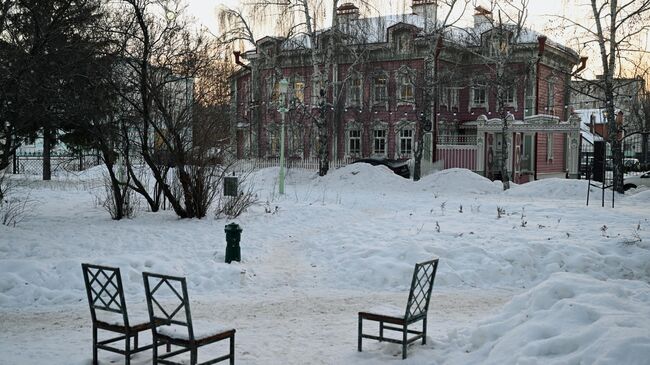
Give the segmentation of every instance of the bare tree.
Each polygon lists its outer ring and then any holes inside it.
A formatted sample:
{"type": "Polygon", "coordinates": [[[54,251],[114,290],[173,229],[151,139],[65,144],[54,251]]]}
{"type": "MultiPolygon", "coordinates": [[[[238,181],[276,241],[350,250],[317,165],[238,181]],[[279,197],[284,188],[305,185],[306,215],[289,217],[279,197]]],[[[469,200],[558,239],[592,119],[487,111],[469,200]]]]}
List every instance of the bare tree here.
{"type": "MultiPolygon", "coordinates": [[[[343,97],[347,79],[339,80],[333,75],[339,71],[335,66],[344,58],[350,71],[364,59],[364,42],[358,39],[368,34],[361,31],[344,29],[337,13],[340,1],[334,0],[329,4],[314,0],[291,0],[282,2],[270,1],[251,2],[248,15],[241,11],[229,9],[222,10],[220,17],[227,30],[225,38],[231,41],[240,40],[255,46],[254,27],[264,24],[265,18],[260,18],[260,14],[272,14],[273,18],[271,24],[282,37],[283,44],[294,51],[305,51],[311,68],[312,88],[311,93],[315,108],[301,102],[293,107],[295,112],[300,114],[299,119],[310,119],[316,127],[318,144],[319,175],[324,176],[329,171],[330,151],[330,133],[336,135],[341,126],[341,120],[344,107],[343,97]],[[326,13],[331,13],[332,20],[331,26],[325,25],[326,13]]],[[[281,78],[281,52],[275,52],[270,54],[258,49],[267,63],[272,65],[281,78]]],[[[252,81],[259,84],[260,66],[252,63],[252,81]]],[[[367,9],[372,9],[370,2],[362,1],[361,5],[367,9]]],[[[254,113],[252,118],[258,118],[257,126],[261,129],[260,115],[254,113]]],[[[261,96],[258,90],[252,99],[260,102],[261,96]]],[[[253,93],[259,88],[252,86],[253,93]]]]}
{"type": "Polygon", "coordinates": [[[421,118],[416,127],[416,135],[417,139],[414,154],[414,165],[413,180],[418,181],[421,176],[421,163],[424,150],[424,129],[430,123],[435,124],[432,128],[433,148],[432,154],[435,159],[437,133],[435,120],[437,116],[436,103],[439,97],[438,91],[445,78],[440,76],[439,67],[439,56],[444,47],[444,36],[446,31],[457,23],[462,17],[470,0],[444,0],[433,4],[439,9],[430,13],[419,14],[424,20],[422,35],[426,43],[426,57],[424,61],[424,68],[419,82],[414,81],[422,90],[421,118]]]}
{"type": "Polygon", "coordinates": [[[526,69],[521,69],[512,66],[521,60],[515,60],[517,44],[527,31],[524,25],[526,21],[528,12],[528,0],[511,0],[503,2],[490,1],[490,8],[477,7],[477,15],[482,17],[481,23],[465,33],[464,42],[469,46],[464,49],[480,60],[489,70],[484,78],[485,88],[495,94],[496,100],[497,114],[502,124],[501,137],[501,149],[498,160],[498,168],[504,190],[509,189],[511,179],[507,164],[508,154],[508,143],[507,136],[509,132],[508,124],[513,118],[509,104],[508,99],[513,97],[514,85],[518,83],[524,84],[528,73],[526,69]],[[482,46],[487,42],[487,50],[482,46]],[[475,45],[481,45],[478,49],[475,45]]]}
{"type": "Polygon", "coordinates": [[[621,140],[621,127],[617,123],[615,102],[617,90],[616,77],[625,74],[626,68],[630,66],[629,60],[634,59],[636,55],[648,52],[642,45],[642,36],[647,36],[650,26],[650,0],[605,0],[591,0],[581,3],[588,10],[589,21],[585,22],[565,17],[560,17],[566,29],[572,29],[576,33],[579,44],[596,52],[599,56],[602,79],[593,83],[598,95],[602,95],[608,126],[608,136],[613,156],[613,187],[615,191],[623,193],[623,154],[621,140]]]}
{"type": "Polygon", "coordinates": [[[128,136],[122,149],[131,181],[130,187],[142,195],[147,201],[153,212],[160,207],[159,194],[163,195],[177,215],[182,218],[201,218],[205,216],[216,191],[217,183],[226,171],[223,165],[228,151],[205,140],[195,140],[197,136],[218,135],[226,118],[214,118],[220,109],[213,107],[214,83],[227,78],[227,70],[215,68],[213,61],[219,58],[219,51],[214,42],[205,31],[192,31],[187,17],[180,2],[172,1],[164,3],[146,0],[125,0],[124,11],[133,14],[114,31],[123,38],[123,52],[122,60],[125,70],[124,88],[120,93],[123,101],[132,112],[134,119],[123,127],[122,135],[128,136]],[[153,190],[140,178],[132,157],[135,150],[151,173],[156,184],[153,190]],[[193,133],[196,128],[201,134],[193,133]]]}

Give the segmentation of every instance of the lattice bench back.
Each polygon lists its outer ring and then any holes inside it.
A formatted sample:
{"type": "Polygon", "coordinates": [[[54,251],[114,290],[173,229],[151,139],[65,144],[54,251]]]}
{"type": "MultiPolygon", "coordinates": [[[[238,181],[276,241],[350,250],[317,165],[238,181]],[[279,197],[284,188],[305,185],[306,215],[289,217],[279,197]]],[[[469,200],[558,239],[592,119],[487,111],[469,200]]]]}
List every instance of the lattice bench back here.
{"type": "MultiPolygon", "coordinates": [[[[165,325],[176,325],[186,327],[188,332],[188,337],[190,341],[194,341],[194,334],[190,311],[189,298],[187,290],[186,279],[183,277],[179,277],[143,272],[143,276],[145,288],[145,292],[150,320],[154,323],[165,325]],[[161,302],[163,298],[168,299],[165,295],[166,290],[168,294],[172,294],[169,303],[161,302]]],[[[153,330],[156,331],[155,325],[153,330]]]]}
{"type": "Polygon", "coordinates": [[[428,309],[433,285],[438,265],[438,258],[430,261],[418,263],[415,266],[408,300],[406,310],[405,317],[404,317],[407,322],[419,319],[426,316],[428,309]]]}
{"type": "Polygon", "coordinates": [[[84,263],[82,267],[87,295],[93,322],[97,322],[97,310],[116,313],[122,315],[125,327],[129,327],[128,316],[120,272],[119,268],[96,265],[84,263]]]}

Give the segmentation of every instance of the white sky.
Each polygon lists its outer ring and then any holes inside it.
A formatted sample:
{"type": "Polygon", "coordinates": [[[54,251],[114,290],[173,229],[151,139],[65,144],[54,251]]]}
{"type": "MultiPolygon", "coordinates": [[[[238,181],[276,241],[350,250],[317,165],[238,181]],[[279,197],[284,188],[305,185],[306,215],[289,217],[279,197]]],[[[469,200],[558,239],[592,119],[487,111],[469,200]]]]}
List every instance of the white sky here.
{"type": "MultiPolygon", "coordinates": [[[[530,0],[528,6],[528,16],[525,26],[548,35],[554,40],[574,48],[576,40],[574,30],[570,28],[563,33],[558,25],[559,20],[555,16],[565,16],[572,19],[578,20],[587,16],[591,10],[588,6],[575,4],[580,1],[572,0],[530,0]]],[[[235,8],[241,6],[242,0],[186,0],[189,5],[189,12],[214,33],[218,31],[216,16],[216,11],[218,7],[223,5],[235,8]]],[[[410,12],[410,7],[412,0],[376,0],[375,4],[381,4],[382,14],[398,14],[406,11],[410,12]]],[[[600,63],[595,52],[577,50],[584,55],[589,55],[588,70],[595,71],[600,63]]],[[[470,5],[463,18],[466,23],[460,25],[468,25],[472,23],[473,6],[470,5]]],[[[650,51],[650,36],[646,35],[642,43],[645,43],[645,49],[650,51]]],[[[477,4],[489,4],[489,0],[482,2],[477,0],[477,4]]],[[[348,0],[354,4],[355,0],[348,0]]]]}
{"type": "MultiPolygon", "coordinates": [[[[573,5],[574,1],[562,0],[532,0],[528,6],[529,10],[528,26],[541,31],[547,25],[548,19],[547,15],[570,15],[578,13],[579,8],[575,5],[573,5]]],[[[187,0],[189,5],[189,10],[192,15],[199,19],[199,21],[212,30],[217,30],[215,13],[218,6],[223,5],[230,7],[238,7],[243,2],[240,0],[187,0]]],[[[383,6],[388,9],[387,13],[399,13],[405,9],[410,12],[410,6],[411,0],[385,0],[376,2],[381,3],[385,3],[383,6]]],[[[471,20],[472,10],[467,10],[466,19],[471,20]]]]}

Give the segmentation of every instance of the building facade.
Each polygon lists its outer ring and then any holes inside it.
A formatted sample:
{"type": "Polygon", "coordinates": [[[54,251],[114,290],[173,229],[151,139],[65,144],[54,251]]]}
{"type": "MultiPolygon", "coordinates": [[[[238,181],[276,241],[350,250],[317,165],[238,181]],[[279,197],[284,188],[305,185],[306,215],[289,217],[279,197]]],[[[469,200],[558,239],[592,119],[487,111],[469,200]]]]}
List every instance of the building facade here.
{"type": "Polygon", "coordinates": [[[496,154],[500,153],[500,132],[485,125],[494,125],[494,119],[506,112],[512,124],[541,123],[543,128],[523,128],[517,135],[508,133],[511,169],[517,160],[529,161],[527,173],[535,174],[540,171],[535,154],[548,155],[544,149],[550,144],[563,157],[554,159],[551,172],[564,174],[568,169],[567,151],[570,141],[562,127],[555,136],[552,126],[570,118],[568,85],[573,69],[581,60],[575,52],[531,30],[511,27],[495,28],[491,13],[480,7],[476,8],[473,28],[448,28],[439,44],[432,45],[431,29],[435,29],[436,2],[432,0],[413,0],[413,13],[370,18],[361,18],[358,7],[348,3],[338,8],[343,44],[327,70],[327,87],[323,89],[322,73],[315,77],[310,50],[312,46],[324,48],[332,36],[330,31],[321,32],[314,46],[306,39],[263,38],[257,42],[256,48],[240,55],[246,61],[232,79],[233,107],[236,117],[236,142],[238,157],[268,158],[279,155],[279,136],[282,120],[276,101],[279,79],[286,78],[290,85],[289,111],[285,116],[285,151],[289,158],[302,159],[316,156],[319,143],[313,117],[324,112],[330,136],[327,147],[331,159],[374,157],[409,159],[413,157],[419,132],[423,134],[425,160],[432,161],[446,155],[441,145],[469,145],[473,156],[464,162],[466,166],[444,166],[468,168],[494,178],[496,154]],[[495,83],[504,81],[495,77],[496,59],[506,62],[507,85],[503,94],[505,109],[500,108],[495,83]],[[433,53],[438,64],[432,81],[430,62],[433,53]],[[498,58],[499,47],[508,47],[508,59],[498,58]],[[421,125],[423,115],[429,116],[434,130],[421,125]],[[320,89],[324,92],[326,103],[319,95],[320,89]]]}

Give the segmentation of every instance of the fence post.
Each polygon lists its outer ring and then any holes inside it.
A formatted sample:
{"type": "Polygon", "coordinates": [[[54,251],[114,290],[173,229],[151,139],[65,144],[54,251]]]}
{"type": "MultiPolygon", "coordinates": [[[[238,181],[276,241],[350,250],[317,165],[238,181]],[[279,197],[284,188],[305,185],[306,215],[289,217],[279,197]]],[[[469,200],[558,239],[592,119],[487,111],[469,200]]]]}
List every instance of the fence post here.
{"type": "Polygon", "coordinates": [[[19,172],[18,163],[18,159],[17,154],[18,153],[14,152],[13,157],[13,174],[18,174],[19,172]]]}

